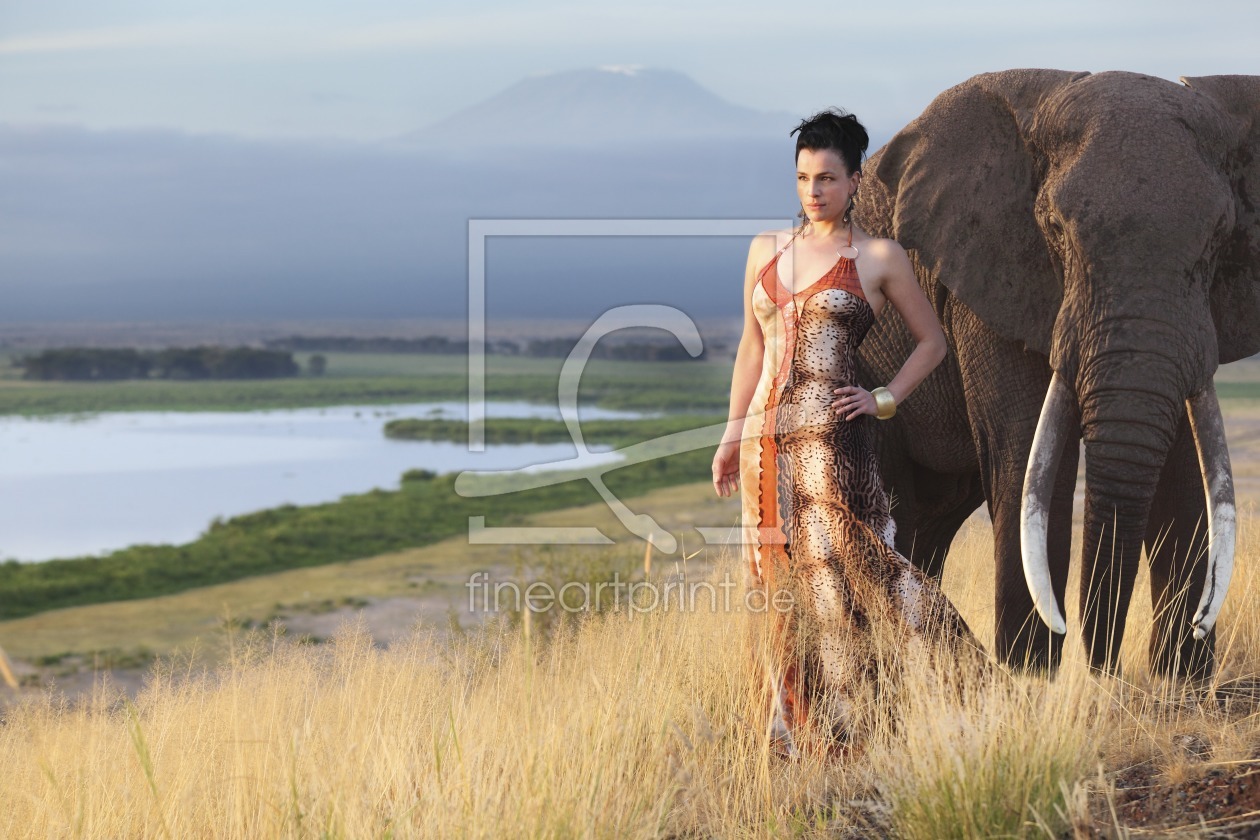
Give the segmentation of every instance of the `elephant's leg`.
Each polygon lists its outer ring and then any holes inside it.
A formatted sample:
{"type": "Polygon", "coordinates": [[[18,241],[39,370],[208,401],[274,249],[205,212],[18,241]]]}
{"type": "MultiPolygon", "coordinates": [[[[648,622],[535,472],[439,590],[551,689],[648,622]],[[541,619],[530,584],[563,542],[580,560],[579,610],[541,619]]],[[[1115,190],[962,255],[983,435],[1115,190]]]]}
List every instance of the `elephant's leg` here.
{"type": "MultiPolygon", "coordinates": [[[[995,553],[995,648],[1009,665],[1016,668],[1054,671],[1061,661],[1063,637],[1052,632],[1036,613],[1024,574],[1020,538],[1020,515],[1024,470],[1020,470],[1017,481],[1009,475],[1006,468],[1000,471],[994,482],[1000,489],[997,494],[997,504],[989,507],[994,523],[995,553]]],[[[1060,604],[1064,603],[1071,549],[1073,497],[1077,475],[1079,447],[1071,444],[1063,453],[1052,495],[1048,533],[1048,555],[1055,595],[1060,604]]]]}
{"type": "Polygon", "coordinates": [[[1194,639],[1190,622],[1202,592],[1208,544],[1206,506],[1201,472],[1193,437],[1187,418],[1183,417],[1162,472],[1152,504],[1145,542],[1149,561],[1154,618],[1150,640],[1149,659],[1152,670],[1159,673],[1200,678],[1210,677],[1215,670],[1215,628],[1202,640],[1194,639]]]}
{"type": "Polygon", "coordinates": [[[947,553],[957,532],[963,523],[984,501],[984,489],[978,472],[964,475],[939,473],[920,466],[915,471],[913,486],[915,498],[917,529],[897,532],[897,549],[926,574],[940,582],[947,553]]]}
{"type": "MultiPolygon", "coordinates": [[[[939,581],[949,547],[961,524],[984,500],[957,359],[950,356],[928,376],[889,424],[876,424],[882,475],[894,505],[892,515],[897,524],[895,548],[923,571],[939,581]]],[[[877,325],[862,343],[859,359],[860,379],[868,384],[891,381],[916,344],[893,307],[886,307],[877,325]]],[[[943,288],[933,285],[924,290],[937,299],[943,288]]]]}
{"type": "Polygon", "coordinates": [[[938,472],[922,465],[913,463],[906,453],[908,448],[898,440],[886,441],[880,447],[881,468],[892,503],[892,515],[897,525],[895,548],[921,570],[939,582],[942,576],[946,555],[956,533],[968,516],[984,502],[984,493],[978,472],[960,474],[938,472]]]}
{"type": "Polygon", "coordinates": [[[881,475],[891,503],[890,513],[896,525],[895,547],[899,553],[917,563],[916,559],[910,552],[920,525],[920,510],[916,471],[908,454],[908,448],[901,434],[879,429],[876,441],[876,447],[880,462],[881,475]]]}
{"type": "MultiPolygon", "coordinates": [[[[980,467],[980,475],[993,526],[995,570],[995,653],[1013,668],[1056,669],[1061,659],[1062,639],[1048,630],[1038,617],[1024,577],[1020,539],[1020,516],[1024,479],[1032,441],[1052,372],[1045,358],[995,334],[962,304],[954,305],[950,326],[962,374],[968,411],[980,467]]],[[[1071,545],[1071,512],[1078,448],[1070,446],[1065,451],[1053,495],[1049,525],[1048,554],[1055,594],[1063,603],[1071,545]]]]}

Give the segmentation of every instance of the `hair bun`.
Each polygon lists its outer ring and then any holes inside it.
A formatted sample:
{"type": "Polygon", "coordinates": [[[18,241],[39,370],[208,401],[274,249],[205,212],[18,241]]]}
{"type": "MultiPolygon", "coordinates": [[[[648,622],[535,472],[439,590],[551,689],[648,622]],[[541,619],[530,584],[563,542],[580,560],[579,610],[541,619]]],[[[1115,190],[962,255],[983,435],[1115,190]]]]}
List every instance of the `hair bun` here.
{"type": "Polygon", "coordinates": [[[796,152],[798,156],[802,149],[821,150],[830,148],[839,154],[851,173],[859,171],[869,145],[869,134],[856,116],[842,109],[832,107],[817,113],[803,120],[789,135],[797,135],[796,152]]]}
{"type": "Polygon", "coordinates": [[[869,147],[869,135],[864,127],[852,113],[841,113],[836,119],[844,133],[858,146],[863,155],[869,147]]]}

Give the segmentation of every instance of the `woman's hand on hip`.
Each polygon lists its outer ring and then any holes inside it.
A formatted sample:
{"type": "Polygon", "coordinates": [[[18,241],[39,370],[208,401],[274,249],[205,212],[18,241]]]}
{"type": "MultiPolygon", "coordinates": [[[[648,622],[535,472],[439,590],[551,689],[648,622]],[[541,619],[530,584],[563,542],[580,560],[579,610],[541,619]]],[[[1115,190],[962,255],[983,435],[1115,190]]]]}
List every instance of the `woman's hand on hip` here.
{"type": "Polygon", "coordinates": [[[852,420],[864,414],[868,414],[873,416],[877,414],[877,405],[874,397],[869,391],[857,386],[843,386],[832,391],[838,397],[831,405],[840,419],[852,420]]]}

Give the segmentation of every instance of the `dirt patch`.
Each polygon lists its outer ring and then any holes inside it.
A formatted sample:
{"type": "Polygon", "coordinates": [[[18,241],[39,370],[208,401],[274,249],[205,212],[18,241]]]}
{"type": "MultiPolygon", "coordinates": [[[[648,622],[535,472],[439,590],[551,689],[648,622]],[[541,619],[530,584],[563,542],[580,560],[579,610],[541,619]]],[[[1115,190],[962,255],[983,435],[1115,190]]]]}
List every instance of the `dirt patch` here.
{"type": "MultiPolygon", "coordinates": [[[[1209,761],[1202,766],[1202,774],[1176,784],[1161,781],[1159,772],[1150,764],[1139,765],[1119,773],[1115,778],[1116,817],[1125,828],[1157,832],[1161,834],[1196,833],[1200,836],[1228,838],[1255,838],[1260,830],[1260,755],[1254,759],[1224,766],[1212,766],[1209,761]]],[[[1102,822],[1111,823],[1108,816],[1102,822]]]]}
{"type": "Polygon", "coordinates": [[[324,602],[314,605],[298,605],[294,608],[282,609],[275,619],[283,625],[289,635],[304,636],[317,643],[327,640],[345,623],[361,617],[375,643],[381,647],[387,647],[411,634],[418,626],[435,630],[440,638],[452,632],[456,625],[467,628],[482,620],[480,616],[456,609],[446,597],[391,597],[375,599],[346,599],[344,603],[327,606],[324,602]]]}
{"type": "MultiPolygon", "coordinates": [[[[470,628],[484,621],[489,616],[458,609],[446,595],[369,598],[348,597],[277,604],[273,614],[264,618],[241,621],[237,629],[244,631],[268,628],[275,621],[289,637],[319,645],[332,637],[343,624],[361,619],[376,645],[384,649],[403,639],[420,627],[433,630],[440,642],[459,628],[470,628]]],[[[158,655],[142,647],[131,650],[115,650],[47,656],[36,660],[12,659],[12,668],[21,688],[14,692],[0,685],[0,709],[48,695],[61,695],[73,703],[87,697],[104,681],[134,699],[142,688],[158,655]]]]}

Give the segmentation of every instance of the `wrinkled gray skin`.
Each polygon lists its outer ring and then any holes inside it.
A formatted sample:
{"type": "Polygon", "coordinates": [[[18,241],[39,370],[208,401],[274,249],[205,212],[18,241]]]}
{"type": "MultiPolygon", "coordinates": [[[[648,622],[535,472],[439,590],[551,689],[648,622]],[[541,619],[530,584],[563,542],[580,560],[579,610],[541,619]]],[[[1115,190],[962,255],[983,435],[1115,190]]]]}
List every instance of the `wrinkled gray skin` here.
{"type": "MultiPolygon", "coordinates": [[[[856,218],[872,235],[892,237],[906,247],[951,344],[948,358],[880,429],[884,476],[895,498],[899,550],[938,578],[949,543],[966,517],[986,500],[995,529],[997,653],[1013,666],[1054,668],[1061,658],[1061,640],[1036,617],[1021,566],[1019,509],[1029,449],[1053,369],[1075,395],[1069,439],[1083,438],[1087,462],[1081,618],[1090,663],[1099,669],[1114,669],[1143,543],[1163,542],[1151,565],[1152,594],[1157,620],[1150,642],[1154,670],[1202,677],[1215,669],[1215,632],[1196,642],[1189,622],[1203,588],[1205,499],[1184,401],[1209,387],[1218,365],[1260,352],[1260,76],[1190,78],[1185,85],[1138,74],[1016,70],[975,77],[945,92],[864,165],[856,218]]],[[[1050,511],[1049,562],[1055,594],[1062,605],[1070,559],[1071,506],[1079,455],[1070,445],[1060,466],[1050,511]]],[[[861,347],[863,384],[887,383],[913,346],[893,307],[887,307],[861,347]]]]}

